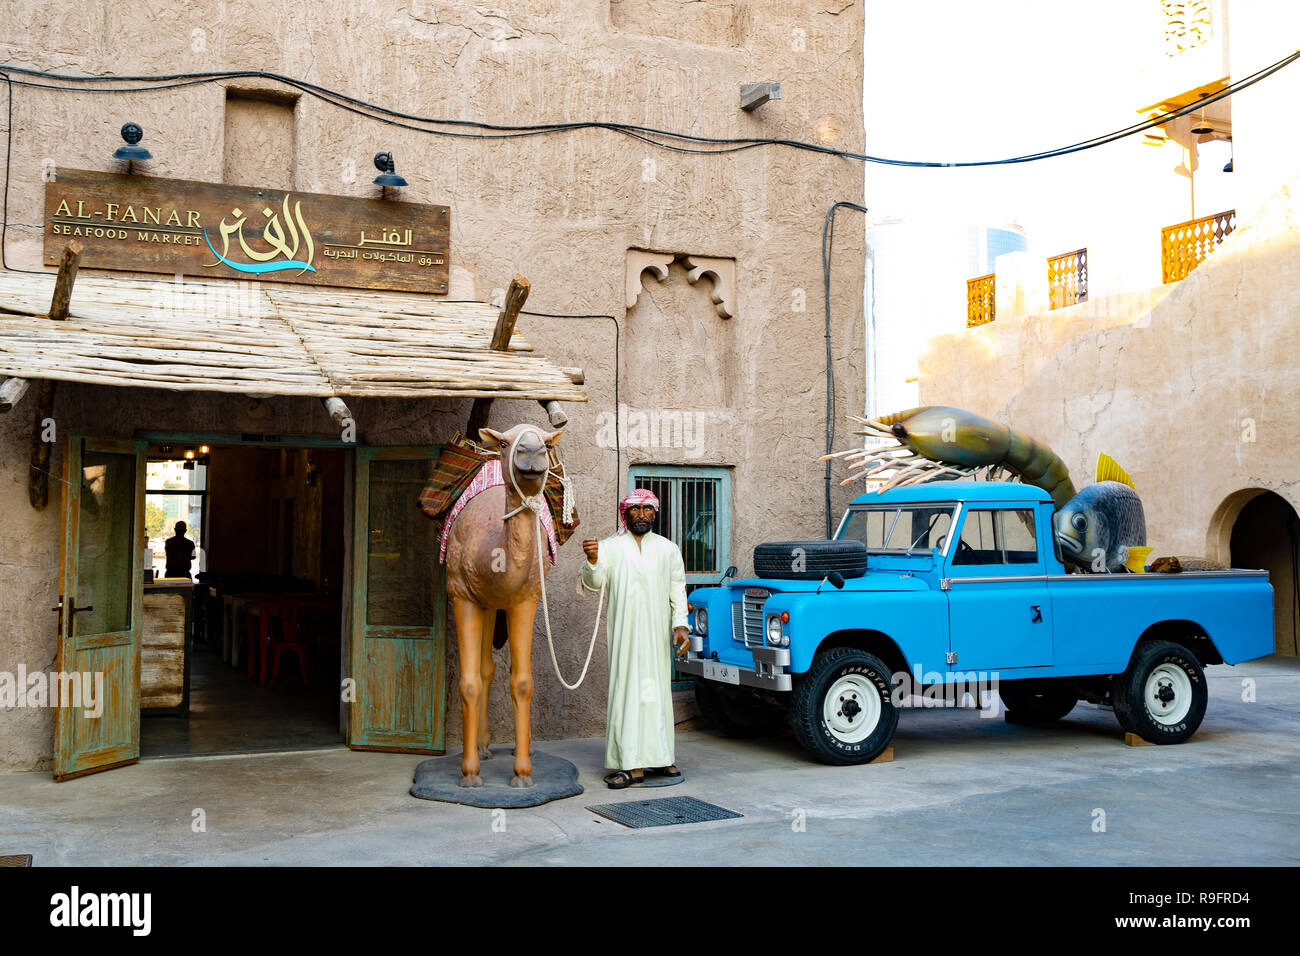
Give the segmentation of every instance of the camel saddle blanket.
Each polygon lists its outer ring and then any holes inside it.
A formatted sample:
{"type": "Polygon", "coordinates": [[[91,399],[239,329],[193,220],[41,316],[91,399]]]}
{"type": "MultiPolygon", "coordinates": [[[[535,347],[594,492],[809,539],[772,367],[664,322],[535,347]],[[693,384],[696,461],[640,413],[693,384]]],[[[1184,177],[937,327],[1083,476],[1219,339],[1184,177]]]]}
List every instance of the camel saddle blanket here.
{"type": "MultiPolygon", "coordinates": [[[[492,458],[483,465],[453,505],[443,525],[440,537],[440,563],[445,563],[445,557],[447,542],[452,525],[465,506],[480,493],[492,487],[504,485],[500,462],[492,458]]],[[[551,565],[556,566],[558,548],[553,517],[549,506],[540,510],[540,516],[547,540],[551,565]]]]}
{"type": "MultiPolygon", "coordinates": [[[[443,447],[432,473],[419,498],[420,508],[435,521],[441,521],[456,504],[480,470],[487,462],[499,460],[459,444],[451,443],[443,447]]],[[[563,520],[563,487],[558,477],[552,474],[547,480],[544,492],[548,503],[557,545],[565,544],[580,522],[575,508],[572,522],[566,525],[563,520]]]]}

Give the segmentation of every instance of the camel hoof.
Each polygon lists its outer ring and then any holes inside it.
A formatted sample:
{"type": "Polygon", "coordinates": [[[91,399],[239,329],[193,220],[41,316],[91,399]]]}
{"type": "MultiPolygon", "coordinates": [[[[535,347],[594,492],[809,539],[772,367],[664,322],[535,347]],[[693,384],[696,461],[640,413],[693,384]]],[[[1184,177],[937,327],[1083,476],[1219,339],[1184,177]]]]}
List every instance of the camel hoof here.
{"type": "Polygon", "coordinates": [[[510,786],[516,788],[530,788],[536,785],[529,774],[523,774],[514,776],[510,782],[510,786]]]}
{"type": "Polygon", "coordinates": [[[477,773],[473,774],[464,774],[458,785],[462,787],[472,788],[485,786],[481,777],[477,773]]]}
{"type": "Polygon", "coordinates": [[[492,758],[492,754],[488,745],[484,744],[478,747],[478,755],[481,760],[487,760],[492,758]]]}

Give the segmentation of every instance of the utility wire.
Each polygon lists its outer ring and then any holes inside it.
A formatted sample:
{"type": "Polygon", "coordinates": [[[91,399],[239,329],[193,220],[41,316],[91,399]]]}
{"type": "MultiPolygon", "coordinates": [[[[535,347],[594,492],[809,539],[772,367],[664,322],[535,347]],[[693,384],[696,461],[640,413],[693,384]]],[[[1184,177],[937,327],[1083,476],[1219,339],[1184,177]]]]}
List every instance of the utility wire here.
{"type": "MultiPolygon", "coordinates": [[[[865,206],[849,201],[835,201],[826,214],[822,240],[823,285],[825,318],[826,393],[825,454],[830,455],[833,451],[836,415],[836,404],[831,331],[831,269],[834,233],[834,224],[837,210],[843,206],[866,214],[868,210],[865,206]]],[[[824,503],[826,538],[830,540],[832,533],[831,487],[832,461],[828,457],[825,467],[824,503]]]]}
{"type": "Polygon", "coordinates": [[[59,86],[12,79],[14,84],[52,90],[134,93],[253,77],[279,82],[354,114],[400,128],[446,137],[495,140],[599,128],[629,136],[657,147],[677,152],[701,154],[737,152],[763,146],[778,146],[878,164],[921,168],[972,167],[1018,164],[1066,155],[1106,144],[1170,122],[1245,89],[1300,59],[1300,49],[1288,56],[1196,102],[1115,131],[1061,147],[999,159],[964,161],[903,160],[849,151],[796,139],[761,137],[735,138],[709,137],[620,122],[592,121],[522,125],[495,124],[482,121],[428,117],[391,109],[300,79],[264,70],[219,71],[147,75],[83,76],[56,73],[17,66],[0,67],[0,74],[13,73],[77,86],[59,86]],[[127,89],[102,85],[127,82],[147,84],[127,89]],[[454,127],[485,131],[474,134],[430,127],[454,127]],[[698,147],[677,145],[663,140],[693,143],[698,147]]]}

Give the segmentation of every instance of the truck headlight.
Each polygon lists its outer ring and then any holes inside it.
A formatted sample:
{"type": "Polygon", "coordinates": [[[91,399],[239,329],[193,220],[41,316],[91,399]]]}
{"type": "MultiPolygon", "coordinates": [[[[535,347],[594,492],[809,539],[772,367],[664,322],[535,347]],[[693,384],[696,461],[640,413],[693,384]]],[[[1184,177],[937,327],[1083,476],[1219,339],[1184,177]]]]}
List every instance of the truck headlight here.
{"type": "Polygon", "coordinates": [[[781,629],[781,619],[779,615],[773,614],[767,616],[766,632],[767,636],[767,642],[773,646],[780,646],[782,638],[781,629]]]}
{"type": "Polygon", "coordinates": [[[701,636],[707,636],[707,609],[704,607],[697,607],[694,611],[694,629],[695,633],[701,636]]]}

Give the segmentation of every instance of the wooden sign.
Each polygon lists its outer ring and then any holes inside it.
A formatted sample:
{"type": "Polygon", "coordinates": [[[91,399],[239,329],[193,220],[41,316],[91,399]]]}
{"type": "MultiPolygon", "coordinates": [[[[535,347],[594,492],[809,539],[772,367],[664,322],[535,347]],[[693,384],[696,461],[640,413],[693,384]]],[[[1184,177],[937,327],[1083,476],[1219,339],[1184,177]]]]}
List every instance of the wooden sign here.
{"type": "Polygon", "coordinates": [[[46,188],[44,262],[55,266],[70,239],[84,246],[81,267],[194,276],[447,294],[449,207],[86,171],[61,168],[46,188]]]}

